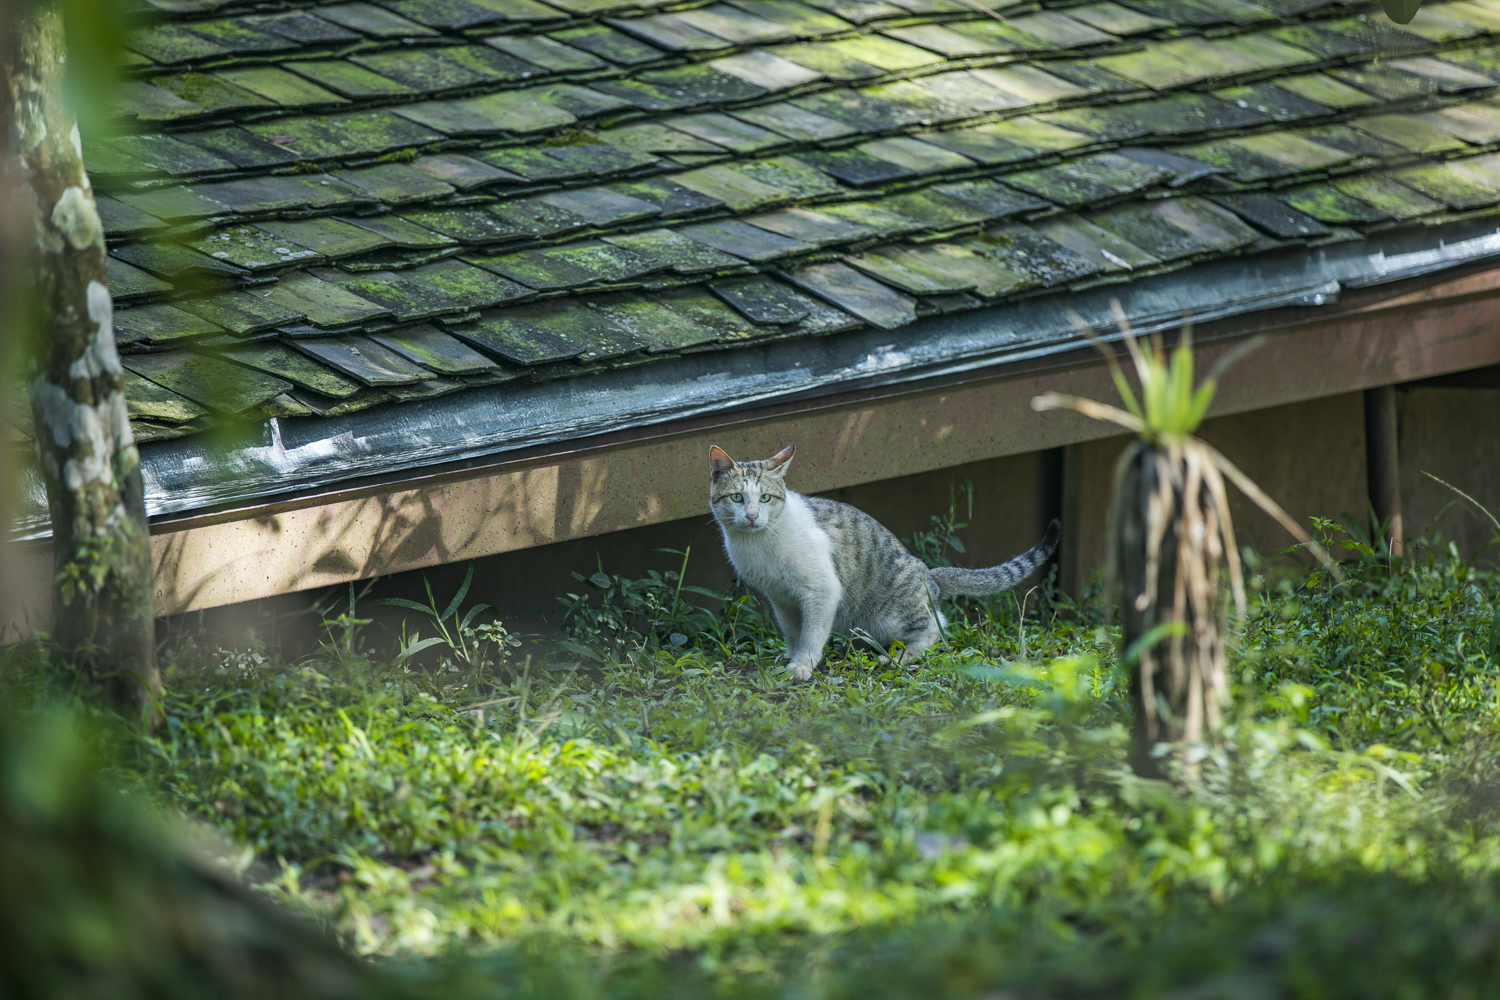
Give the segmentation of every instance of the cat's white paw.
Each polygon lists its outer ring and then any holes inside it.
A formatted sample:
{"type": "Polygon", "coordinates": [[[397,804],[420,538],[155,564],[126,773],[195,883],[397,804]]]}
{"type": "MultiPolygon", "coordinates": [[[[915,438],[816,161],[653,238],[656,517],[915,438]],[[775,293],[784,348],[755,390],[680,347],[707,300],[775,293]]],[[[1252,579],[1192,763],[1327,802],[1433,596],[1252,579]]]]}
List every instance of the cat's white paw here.
{"type": "Polygon", "coordinates": [[[805,663],[793,663],[789,665],[794,680],[801,681],[806,681],[811,680],[813,672],[813,665],[805,663]]]}

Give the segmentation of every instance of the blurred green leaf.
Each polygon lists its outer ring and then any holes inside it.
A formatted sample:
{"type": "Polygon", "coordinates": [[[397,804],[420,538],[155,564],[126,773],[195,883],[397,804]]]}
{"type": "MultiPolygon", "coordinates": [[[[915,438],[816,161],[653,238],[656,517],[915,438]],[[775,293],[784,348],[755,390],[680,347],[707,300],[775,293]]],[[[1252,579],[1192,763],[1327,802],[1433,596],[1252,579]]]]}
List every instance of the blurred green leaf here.
{"type": "Polygon", "coordinates": [[[1381,7],[1389,18],[1397,24],[1406,24],[1412,21],[1421,7],[1422,0],[1381,0],[1381,7]]]}

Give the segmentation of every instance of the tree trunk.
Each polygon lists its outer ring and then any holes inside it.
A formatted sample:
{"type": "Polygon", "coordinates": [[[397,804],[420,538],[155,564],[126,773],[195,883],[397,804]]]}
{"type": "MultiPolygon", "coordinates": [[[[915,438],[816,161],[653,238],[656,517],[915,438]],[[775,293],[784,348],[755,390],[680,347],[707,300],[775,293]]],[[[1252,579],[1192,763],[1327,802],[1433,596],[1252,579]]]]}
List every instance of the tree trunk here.
{"type": "Polygon", "coordinates": [[[64,98],[65,36],[60,9],[41,1],[13,5],[4,63],[11,176],[21,175],[17,202],[34,217],[35,234],[30,301],[37,340],[28,372],[39,465],[46,484],[53,529],[55,573],[53,585],[54,639],[127,715],[150,719],[161,687],[154,656],[152,567],[139,463],[123,399],[123,374],[115,346],[102,226],[82,160],[79,130],[64,98]]]}

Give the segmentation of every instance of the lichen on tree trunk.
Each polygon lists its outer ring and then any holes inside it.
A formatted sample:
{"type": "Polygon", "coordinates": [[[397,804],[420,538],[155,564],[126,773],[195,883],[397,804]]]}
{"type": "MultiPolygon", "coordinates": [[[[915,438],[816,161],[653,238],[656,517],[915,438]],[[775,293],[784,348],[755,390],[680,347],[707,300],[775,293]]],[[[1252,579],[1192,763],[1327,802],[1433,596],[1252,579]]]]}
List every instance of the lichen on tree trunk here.
{"type": "Polygon", "coordinates": [[[47,488],[54,544],[53,637],[124,712],[150,719],[161,684],[154,657],[152,566],[139,461],[123,398],[123,373],[115,346],[102,226],[83,161],[76,117],[63,96],[66,49],[62,12],[52,3],[22,0],[11,6],[4,56],[7,175],[16,205],[32,216],[34,228],[29,291],[37,338],[27,373],[36,430],[37,459],[47,488]]]}

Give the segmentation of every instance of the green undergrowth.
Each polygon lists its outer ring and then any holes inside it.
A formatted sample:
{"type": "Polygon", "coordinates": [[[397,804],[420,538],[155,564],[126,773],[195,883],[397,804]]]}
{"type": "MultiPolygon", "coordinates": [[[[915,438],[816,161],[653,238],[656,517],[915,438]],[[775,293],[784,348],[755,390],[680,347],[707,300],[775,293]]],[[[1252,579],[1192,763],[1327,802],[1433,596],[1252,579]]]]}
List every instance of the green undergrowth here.
{"type": "Polygon", "coordinates": [[[120,746],[117,774],[146,794],[215,828],[262,892],[331,926],[357,954],[382,958],[403,989],[433,996],[610,996],[965,997],[1006,989],[1044,996],[1481,996],[1500,984],[1500,843],[1496,820],[1500,580],[1432,543],[1397,567],[1369,557],[1337,575],[1276,572],[1252,559],[1253,606],[1234,659],[1235,694],[1223,745],[1201,750],[1200,778],[1188,789],[1135,779],[1124,768],[1128,713],[1114,630],[1097,611],[1060,602],[1046,588],[953,609],[945,643],[909,669],[853,642],[836,643],[812,684],[794,684],[781,669],[782,644],[753,597],[692,592],[672,569],[636,581],[595,573],[562,601],[563,636],[527,649],[465,590],[427,607],[408,603],[397,656],[372,653],[382,640],[351,591],[318,655],[288,663],[264,649],[223,650],[192,634],[168,643],[166,723],[153,738],[120,746]]]}

